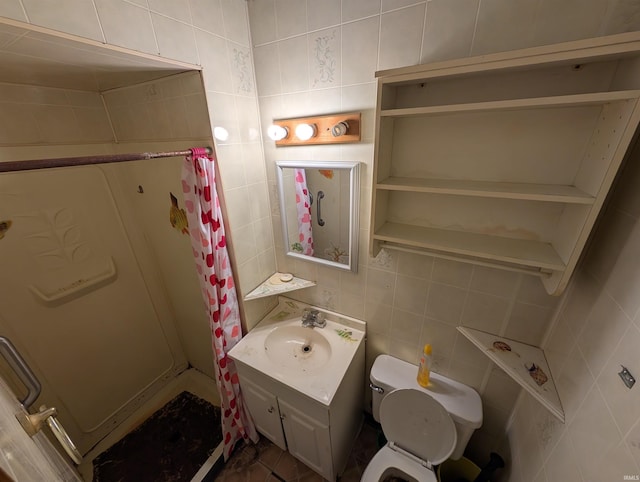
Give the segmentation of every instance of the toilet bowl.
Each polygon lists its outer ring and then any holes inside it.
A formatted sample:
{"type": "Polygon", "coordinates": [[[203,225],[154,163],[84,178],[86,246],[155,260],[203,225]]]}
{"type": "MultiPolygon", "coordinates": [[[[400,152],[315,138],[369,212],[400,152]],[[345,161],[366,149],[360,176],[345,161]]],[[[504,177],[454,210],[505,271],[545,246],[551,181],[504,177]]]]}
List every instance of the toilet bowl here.
{"type": "Polygon", "coordinates": [[[472,433],[482,425],[482,407],[479,395],[470,387],[435,373],[431,373],[431,384],[426,388],[420,387],[416,382],[417,367],[387,355],[381,355],[376,358],[371,370],[372,407],[374,419],[380,422],[388,443],[377,452],[363,473],[361,481],[383,481],[392,477],[414,482],[436,482],[437,478],[432,467],[450,458],[457,459],[461,457],[472,433]]]}

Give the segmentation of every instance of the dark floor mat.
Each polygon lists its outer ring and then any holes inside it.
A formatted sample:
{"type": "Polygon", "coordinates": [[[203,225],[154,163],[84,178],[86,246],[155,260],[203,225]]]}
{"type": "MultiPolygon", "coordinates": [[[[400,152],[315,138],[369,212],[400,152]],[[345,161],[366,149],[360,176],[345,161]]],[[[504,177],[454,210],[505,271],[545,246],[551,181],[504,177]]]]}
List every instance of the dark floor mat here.
{"type": "Polygon", "coordinates": [[[94,459],[94,482],[183,482],[189,482],[202,465],[222,440],[220,421],[220,409],[188,392],[183,392],[156,412],[140,426],[94,459]]]}

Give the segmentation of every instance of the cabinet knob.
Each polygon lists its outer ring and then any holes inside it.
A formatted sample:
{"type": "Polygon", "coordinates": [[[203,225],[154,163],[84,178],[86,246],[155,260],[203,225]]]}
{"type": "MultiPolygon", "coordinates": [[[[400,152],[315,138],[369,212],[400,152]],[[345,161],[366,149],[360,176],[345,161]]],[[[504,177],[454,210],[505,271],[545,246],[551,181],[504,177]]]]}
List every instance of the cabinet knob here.
{"type": "Polygon", "coordinates": [[[274,407],[270,407],[267,411],[269,412],[267,413],[273,413],[274,411],[274,407]]]}
{"type": "Polygon", "coordinates": [[[281,420],[285,420],[286,416],[284,413],[280,415],[281,420]]]}

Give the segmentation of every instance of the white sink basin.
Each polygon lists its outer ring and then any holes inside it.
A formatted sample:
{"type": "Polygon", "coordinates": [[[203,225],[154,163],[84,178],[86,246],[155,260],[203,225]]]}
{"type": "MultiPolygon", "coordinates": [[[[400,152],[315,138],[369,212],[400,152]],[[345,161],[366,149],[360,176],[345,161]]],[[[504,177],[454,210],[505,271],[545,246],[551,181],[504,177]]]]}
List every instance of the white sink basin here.
{"type": "Polygon", "coordinates": [[[278,306],[229,351],[230,357],[241,367],[245,365],[289,386],[325,404],[329,405],[340,384],[343,377],[359,349],[364,350],[365,322],[326,311],[326,326],[311,328],[302,326],[301,318],[302,312],[308,305],[280,297],[278,306]]]}
{"type": "Polygon", "coordinates": [[[312,328],[294,325],[286,325],[277,327],[266,336],[264,344],[266,354],[269,359],[280,366],[285,370],[292,372],[310,372],[320,369],[329,361],[331,354],[331,345],[320,328],[312,328]]]}

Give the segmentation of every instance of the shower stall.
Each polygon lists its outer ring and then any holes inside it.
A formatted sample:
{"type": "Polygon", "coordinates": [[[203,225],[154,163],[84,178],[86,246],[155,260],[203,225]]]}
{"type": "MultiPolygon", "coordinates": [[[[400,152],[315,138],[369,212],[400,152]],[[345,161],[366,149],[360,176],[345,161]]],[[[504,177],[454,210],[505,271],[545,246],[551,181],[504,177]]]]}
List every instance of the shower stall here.
{"type": "MultiPolygon", "coordinates": [[[[91,480],[91,459],[184,390],[217,405],[220,401],[214,379],[210,334],[193,263],[189,238],[171,215],[184,206],[180,176],[181,156],[119,163],[0,173],[0,335],[10,339],[43,386],[36,404],[56,407],[58,418],[85,459],[78,469],[85,480],[91,480]]],[[[0,37],[13,39],[0,52],[0,119],[0,161],[184,150],[193,146],[213,146],[205,94],[199,67],[53,34],[0,23],[0,37]]],[[[27,389],[8,364],[0,358],[0,375],[21,400],[27,389]]]]}

